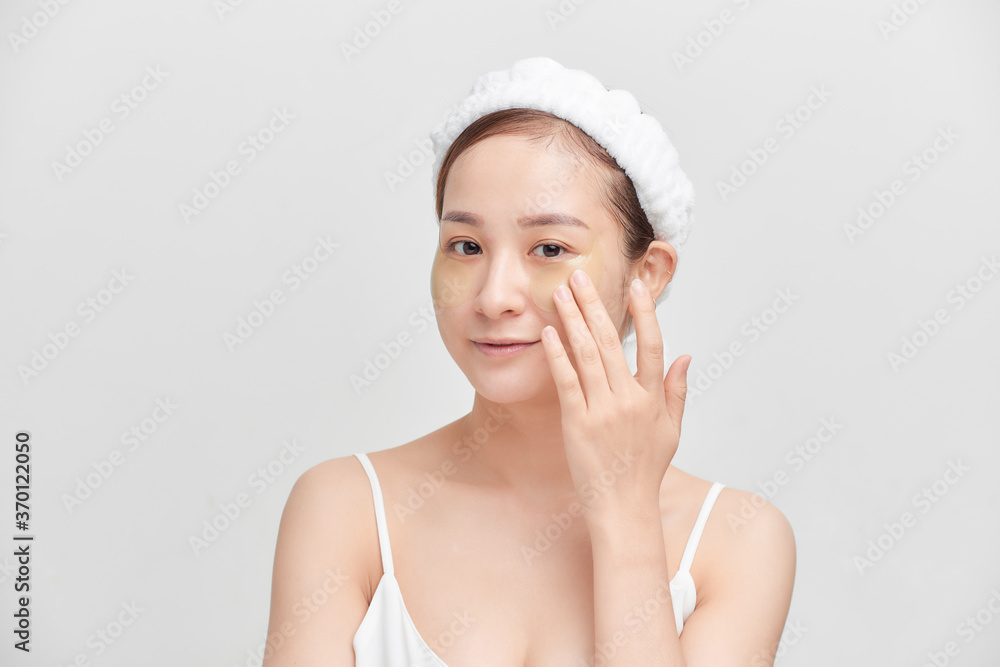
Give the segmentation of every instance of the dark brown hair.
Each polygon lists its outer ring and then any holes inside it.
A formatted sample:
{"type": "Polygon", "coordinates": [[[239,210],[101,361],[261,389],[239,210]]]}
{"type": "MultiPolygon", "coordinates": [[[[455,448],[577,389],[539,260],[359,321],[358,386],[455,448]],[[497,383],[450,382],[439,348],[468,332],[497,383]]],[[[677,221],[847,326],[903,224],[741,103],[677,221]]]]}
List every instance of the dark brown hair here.
{"type": "MultiPolygon", "coordinates": [[[[581,152],[586,160],[595,167],[599,175],[595,183],[602,195],[600,199],[605,209],[619,224],[622,231],[622,252],[630,266],[642,259],[654,237],[653,229],[640,204],[631,180],[608,152],[588,134],[573,124],[548,112],[523,107],[496,111],[478,118],[459,135],[445,153],[436,183],[436,211],[439,221],[443,213],[443,202],[446,179],[453,164],[464,151],[492,136],[520,135],[536,143],[546,139],[559,150],[574,157],[581,152]]],[[[625,325],[631,325],[631,316],[626,312],[625,325]]],[[[622,284],[623,298],[627,286],[622,284]]]]}

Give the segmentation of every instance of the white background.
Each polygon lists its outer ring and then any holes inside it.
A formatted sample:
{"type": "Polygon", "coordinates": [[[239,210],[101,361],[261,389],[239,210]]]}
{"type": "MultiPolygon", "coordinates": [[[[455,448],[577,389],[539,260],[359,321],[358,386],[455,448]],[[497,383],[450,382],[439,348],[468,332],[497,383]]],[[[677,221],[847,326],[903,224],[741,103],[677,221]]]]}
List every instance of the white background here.
{"type": "Polygon", "coordinates": [[[1000,7],[986,0],[793,2],[570,2],[506,3],[409,2],[350,60],[341,50],[387,4],[248,0],[224,13],[211,0],[70,2],[46,18],[39,3],[17,0],[0,8],[0,439],[0,542],[0,664],[67,665],[82,654],[95,665],[252,665],[266,630],[274,542],[283,504],[298,474],[327,458],[391,447],[434,430],[470,409],[473,391],[444,348],[430,312],[429,274],[436,236],[430,169],[418,146],[479,75],[532,55],[546,55],[632,94],[667,127],[696,190],[695,229],[682,257],[671,297],[658,311],[671,359],[692,353],[692,391],[676,465],[694,475],[768,496],[793,524],[799,553],[796,583],[780,665],[921,665],[952,640],[960,651],[947,664],[992,666],[1000,655],[1000,617],[969,637],[958,625],[1000,598],[996,417],[1000,386],[997,340],[1000,280],[980,267],[1000,251],[997,198],[1000,101],[1000,7]],[[32,433],[32,654],[13,651],[13,438],[18,429],[32,433]],[[223,337],[276,287],[287,297],[245,343],[229,350],[223,337]],[[228,528],[197,554],[188,541],[241,492],[252,500],[228,528]],[[340,246],[296,291],[281,276],[312,253],[320,236],[340,246]],[[232,159],[240,173],[188,222],[179,211],[232,159]],[[267,125],[276,108],[295,116],[251,162],[239,145],[267,125]],[[114,128],[61,180],[55,168],[105,117],[114,128]],[[898,178],[904,189],[884,213],[852,240],[845,231],[898,178]],[[136,448],[123,446],[121,434],[152,416],[159,399],[179,406],[136,448]],[[359,391],[350,381],[403,332],[413,340],[359,391]],[[71,511],[64,500],[117,449],[122,463],[71,511]],[[19,371],[71,322],[81,327],[35,376],[19,371]],[[915,505],[913,497],[942,478],[951,461],[970,468],[932,504],[915,505]],[[110,647],[93,639],[132,601],[143,611],[110,647]],[[843,425],[803,466],[791,462],[825,418],[843,425]],[[293,439],[303,450],[266,485],[250,479],[293,439]],[[767,313],[779,290],[796,298],[754,341],[743,327],[767,313]],[[741,165],[772,136],[779,147],[762,166],[741,165]],[[77,304],[104,296],[114,298],[89,322],[77,304]],[[718,187],[742,168],[753,175],[724,198],[718,187]],[[385,179],[413,155],[414,171],[391,189],[385,179]],[[947,319],[931,336],[913,336],[940,308],[947,319]],[[897,540],[886,531],[908,510],[916,520],[897,540]],[[118,294],[101,293],[121,269],[134,276],[118,294]],[[868,567],[857,563],[879,538],[889,549],[868,567]],[[914,181],[912,157],[925,152],[936,161],[914,181]],[[905,338],[921,344],[911,359],[893,366],[905,338]],[[803,120],[791,137],[779,122],[797,111],[803,120]],[[976,296],[958,308],[955,286],[968,284],[976,296]],[[954,136],[944,153],[931,148],[940,129],[954,136]],[[826,102],[804,107],[814,86],[830,92],[826,102]],[[727,364],[722,356],[734,341],[746,350],[727,364]],[[122,118],[120,97],[144,98],[122,118]]]}

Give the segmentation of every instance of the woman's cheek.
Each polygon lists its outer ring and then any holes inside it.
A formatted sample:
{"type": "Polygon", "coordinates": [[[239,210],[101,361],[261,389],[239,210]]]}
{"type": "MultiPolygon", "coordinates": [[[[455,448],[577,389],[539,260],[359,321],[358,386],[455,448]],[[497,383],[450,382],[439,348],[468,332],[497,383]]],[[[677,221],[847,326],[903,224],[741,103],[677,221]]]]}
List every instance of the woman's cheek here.
{"type": "Polygon", "coordinates": [[[533,301],[538,307],[547,312],[553,313],[557,312],[553,297],[554,290],[560,285],[567,285],[571,274],[577,269],[583,270],[591,279],[595,288],[599,289],[604,275],[605,267],[599,243],[592,236],[589,250],[570,260],[555,262],[539,268],[531,278],[530,287],[530,295],[533,301]]]}
{"type": "Polygon", "coordinates": [[[436,308],[459,306],[466,301],[471,291],[472,278],[471,269],[463,262],[445,256],[439,248],[436,252],[431,272],[431,286],[432,298],[436,308]]]}

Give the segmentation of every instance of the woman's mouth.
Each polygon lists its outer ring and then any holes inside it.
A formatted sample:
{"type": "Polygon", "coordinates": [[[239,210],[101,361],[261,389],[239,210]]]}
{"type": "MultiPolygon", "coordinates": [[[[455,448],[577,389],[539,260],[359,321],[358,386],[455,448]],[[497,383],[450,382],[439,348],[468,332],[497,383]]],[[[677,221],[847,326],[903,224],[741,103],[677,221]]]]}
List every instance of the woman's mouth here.
{"type": "Polygon", "coordinates": [[[482,353],[487,356],[495,358],[504,358],[513,356],[531,347],[541,341],[527,342],[497,343],[479,342],[473,341],[477,349],[482,353]]]}

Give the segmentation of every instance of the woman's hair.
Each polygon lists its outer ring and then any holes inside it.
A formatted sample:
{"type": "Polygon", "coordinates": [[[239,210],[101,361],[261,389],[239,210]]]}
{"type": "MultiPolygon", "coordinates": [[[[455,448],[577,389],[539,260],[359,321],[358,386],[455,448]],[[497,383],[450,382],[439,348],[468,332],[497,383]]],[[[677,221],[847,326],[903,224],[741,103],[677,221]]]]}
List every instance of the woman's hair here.
{"type": "MultiPolygon", "coordinates": [[[[515,108],[496,111],[476,119],[458,136],[445,153],[436,184],[436,211],[439,221],[443,213],[443,202],[446,179],[453,164],[464,151],[492,136],[507,135],[523,136],[534,143],[549,138],[558,150],[575,158],[582,152],[584,159],[596,168],[598,177],[595,183],[600,193],[599,199],[606,210],[619,224],[622,230],[622,252],[630,267],[642,259],[654,237],[654,232],[640,204],[632,181],[606,150],[589,135],[573,124],[548,112],[533,109],[515,108]]],[[[625,326],[630,329],[632,324],[631,315],[626,312],[625,326]]],[[[622,283],[622,298],[626,296],[627,284],[622,283]]]]}

